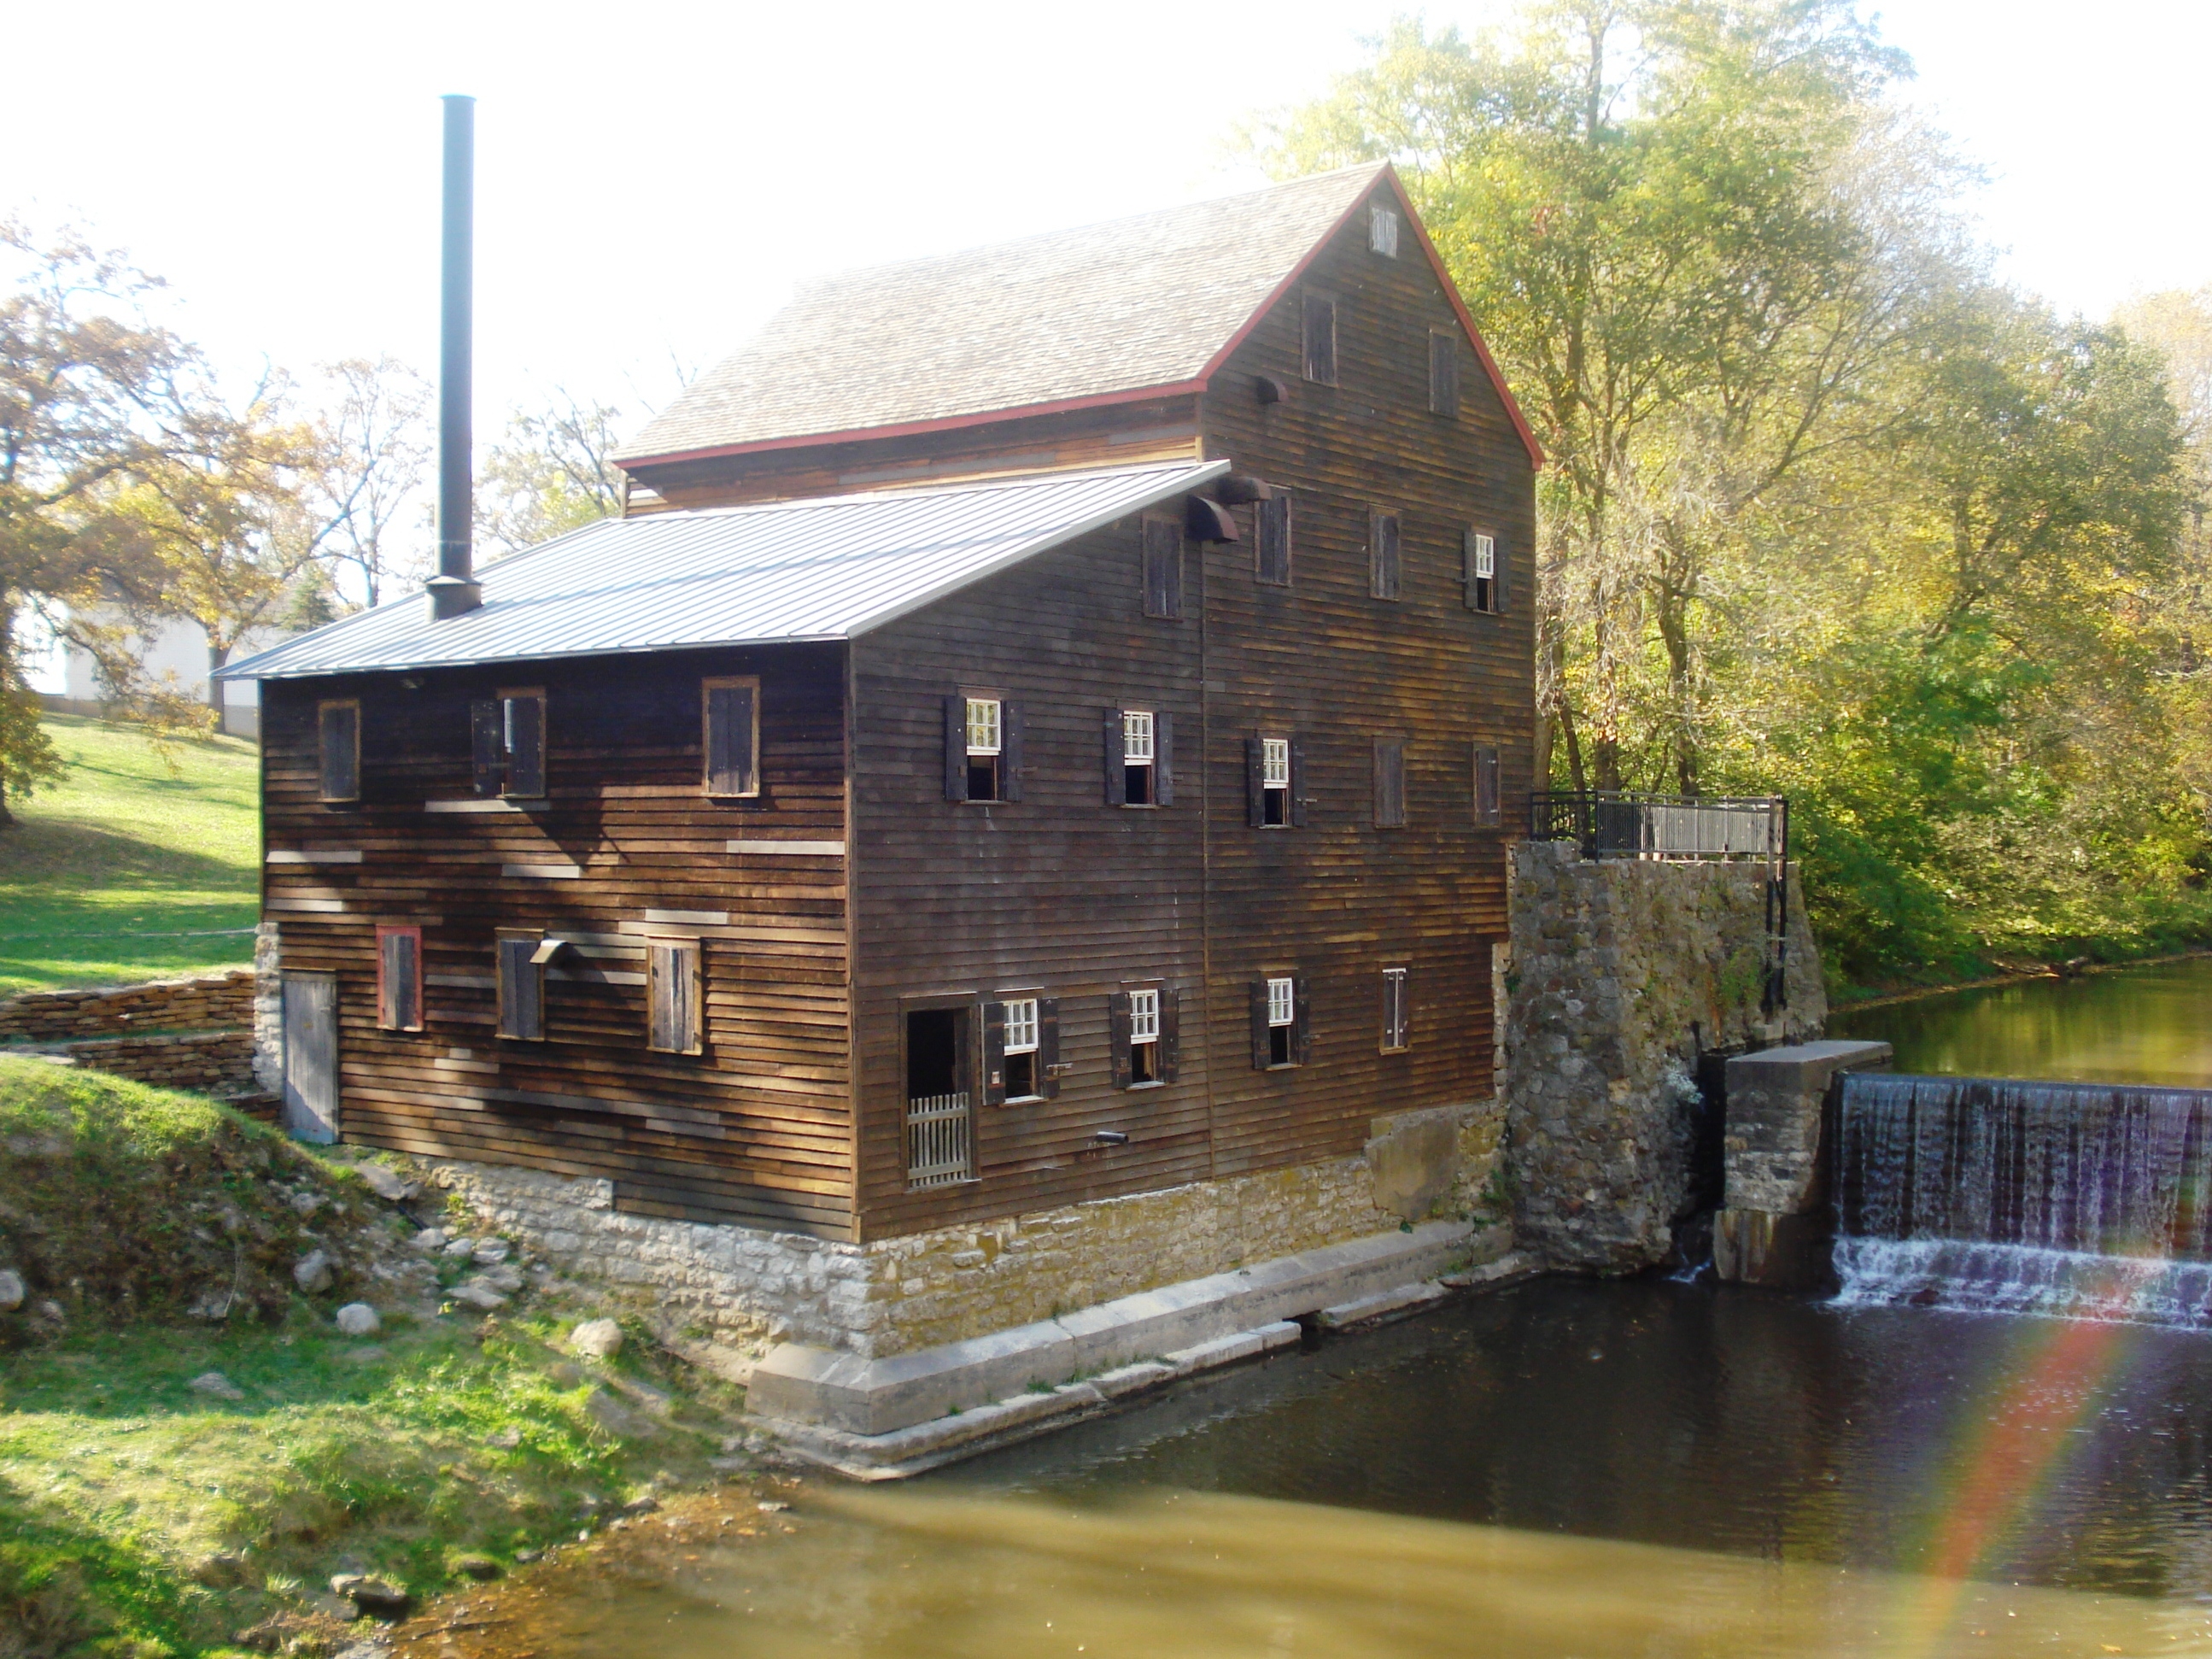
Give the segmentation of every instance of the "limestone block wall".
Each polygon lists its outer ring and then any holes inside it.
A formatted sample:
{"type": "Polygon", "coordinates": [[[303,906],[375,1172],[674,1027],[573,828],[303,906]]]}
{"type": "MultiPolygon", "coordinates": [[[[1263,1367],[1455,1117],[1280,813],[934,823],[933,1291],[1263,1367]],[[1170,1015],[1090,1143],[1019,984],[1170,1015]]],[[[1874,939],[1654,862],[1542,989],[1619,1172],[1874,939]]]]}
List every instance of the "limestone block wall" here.
{"type": "Polygon", "coordinates": [[[1583,860],[1574,842],[1525,842],[1516,848],[1511,866],[1511,964],[1507,977],[1507,1129],[1516,1244],[1548,1266],[1584,1271],[1632,1272],[1666,1259],[1688,1205],[1699,1053],[1793,1042],[1819,1035],[1827,1012],[1817,951],[1791,870],[1785,1006],[1771,1017],[1761,1011],[1766,948],[1765,868],[1757,864],[1583,860]]]}
{"type": "Polygon", "coordinates": [[[240,969],[127,986],[24,993],[0,1000],[0,1041],[52,1042],[144,1032],[243,1028],[251,1024],[255,991],[253,969],[240,969]]]}
{"type": "MultiPolygon", "coordinates": [[[[1502,1154],[1502,1109],[1495,1101],[1379,1119],[1362,1155],[854,1245],[738,1226],[677,1222],[615,1212],[610,1183],[501,1166],[428,1159],[434,1179],[500,1231],[518,1237],[566,1273],[633,1293],[672,1346],[739,1379],[771,1345],[787,1340],[878,1358],[1009,1328],[1136,1292],[1378,1232],[1439,1213],[1497,1222],[1481,1206],[1502,1154]]],[[[1498,1225],[1486,1249],[1502,1254],[1510,1235],[1498,1225]]]]}

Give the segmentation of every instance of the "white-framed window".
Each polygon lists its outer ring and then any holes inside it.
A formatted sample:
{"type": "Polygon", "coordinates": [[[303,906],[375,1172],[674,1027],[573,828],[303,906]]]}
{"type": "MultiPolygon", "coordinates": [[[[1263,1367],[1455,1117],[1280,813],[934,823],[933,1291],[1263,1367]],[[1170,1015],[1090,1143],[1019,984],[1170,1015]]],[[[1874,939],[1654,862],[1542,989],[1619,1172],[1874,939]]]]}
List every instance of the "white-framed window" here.
{"type": "Polygon", "coordinates": [[[1296,974],[1261,977],[1252,981],[1253,1063],[1257,1069],[1270,1070],[1304,1064],[1308,1057],[1308,1012],[1304,984],[1296,974]]]}
{"type": "Polygon", "coordinates": [[[1109,805],[1145,807],[1169,805],[1172,798],[1171,777],[1172,725],[1169,713],[1139,709],[1119,709],[1106,711],[1106,798],[1109,805]]]}
{"type": "Polygon", "coordinates": [[[1162,993],[1158,988],[1133,990],[1128,994],[1129,1045],[1129,1079],[1131,1086],[1159,1082],[1164,1079],[1160,1054],[1162,993]]]}
{"type": "Polygon", "coordinates": [[[972,758],[992,758],[1000,755],[1002,744],[1002,703],[999,699],[966,698],[967,754],[972,758]]]}
{"type": "Polygon", "coordinates": [[[1004,1098],[1010,1100],[1034,1099],[1041,1095],[1040,1052],[1042,1027],[1039,1000],[1036,997],[1009,998],[1003,1002],[1004,1098]]]}
{"type": "Polygon", "coordinates": [[[1262,738],[1262,788],[1268,790],[1289,790],[1291,779],[1290,744],[1287,738],[1262,738]]]}
{"type": "Polygon", "coordinates": [[[1122,712],[1124,764],[1131,767],[1152,765],[1155,756],[1154,738],[1155,735],[1154,717],[1151,711],[1126,710],[1122,712]]]}
{"type": "Polygon", "coordinates": [[[1297,741],[1290,737],[1268,737],[1263,733],[1247,739],[1248,819],[1254,828],[1284,828],[1304,823],[1304,812],[1297,799],[1301,767],[1297,741]]]}
{"type": "Polygon", "coordinates": [[[1379,204],[1370,204],[1370,244],[1371,252],[1395,258],[1399,252],[1401,217],[1397,212],[1379,204]]]}
{"type": "Polygon", "coordinates": [[[1034,998],[1008,1000],[1004,1005],[1006,1023],[1005,1048],[1008,1054],[1035,1053],[1039,1046],[1038,1001],[1034,998]]]}
{"type": "Polygon", "coordinates": [[[1473,538],[1474,574],[1478,580],[1491,580],[1495,575],[1495,538],[1486,534],[1477,533],[1473,538]]]}
{"type": "Polygon", "coordinates": [[[1399,1052],[1408,1048],[1410,1042],[1410,1009],[1408,994],[1409,970],[1402,967],[1383,969],[1382,990],[1381,1048],[1383,1052],[1399,1052]]]}
{"type": "Polygon", "coordinates": [[[1464,532],[1466,607],[1472,611],[1495,614],[1502,611],[1503,585],[1495,536],[1470,528],[1464,532]]]}
{"type": "Polygon", "coordinates": [[[1291,977],[1269,977],[1267,982],[1267,1022],[1270,1028],[1288,1028],[1295,1024],[1295,980],[1291,977]]]}

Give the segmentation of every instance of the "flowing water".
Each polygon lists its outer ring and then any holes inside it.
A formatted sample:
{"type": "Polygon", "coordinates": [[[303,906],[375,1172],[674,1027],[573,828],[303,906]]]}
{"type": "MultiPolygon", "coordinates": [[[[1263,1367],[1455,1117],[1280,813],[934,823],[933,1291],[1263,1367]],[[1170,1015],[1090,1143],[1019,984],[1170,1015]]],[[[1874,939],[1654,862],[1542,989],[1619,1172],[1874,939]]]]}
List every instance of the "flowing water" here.
{"type": "Polygon", "coordinates": [[[1734,1659],[1737,1656],[2212,1654],[2212,961],[2079,981],[1972,993],[1851,1015],[1838,1034],[1891,1037],[1904,1070],[1954,1075],[1853,1080],[1841,1120],[1839,1297],[1826,1304],[1699,1283],[1535,1279],[1385,1330],[1278,1358],[892,1490],[810,1481],[762,1536],[559,1578],[550,1599],[519,1608],[502,1646],[544,1659],[1048,1659],[1072,1654],[1139,1659],[1734,1659]],[[2158,1085],[2069,1090],[1956,1074],[2158,1085]]]}
{"type": "Polygon", "coordinates": [[[1829,1036],[1889,1040],[1896,1048],[1896,1070],[1904,1073],[2212,1088],[2212,957],[2199,957],[2068,980],[2051,979],[1950,993],[1836,1013],[1827,1022],[1829,1036]]]}

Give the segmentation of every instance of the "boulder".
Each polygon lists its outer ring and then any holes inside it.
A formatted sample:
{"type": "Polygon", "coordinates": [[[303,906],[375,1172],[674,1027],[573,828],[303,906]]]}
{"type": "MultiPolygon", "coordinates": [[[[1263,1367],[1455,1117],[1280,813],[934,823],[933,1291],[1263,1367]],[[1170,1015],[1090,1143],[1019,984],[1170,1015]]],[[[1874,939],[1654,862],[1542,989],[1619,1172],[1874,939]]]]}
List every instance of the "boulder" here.
{"type": "Polygon", "coordinates": [[[376,1334],[380,1329],[380,1318],[374,1307],[365,1303],[354,1303],[340,1307],[336,1315],[336,1324],[341,1333],[349,1337],[363,1337],[376,1334]]]}
{"type": "Polygon", "coordinates": [[[186,1387],[196,1392],[228,1401],[240,1401],[245,1398],[243,1392],[220,1371],[210,1370],[191,1379],[186,1387]]]}
{"type": "Polygon", "coordinates": [[[391,1202],[399,1202],[415,1195],[420,1188],[387,1166],[378,1163],[366,1162],[356,1166],[367,1185],[380,1198],[391,1202]]]}
{"type": "Polygon", "coordinates": [[[569,1335],[569,1346],[573,1352],[589,1358],[609,1358],[620,1350],[623,1339],[620,1326],[614,1319],[603,1319],[583,1322],[575,1327],[569,1335]]]}
{"type": "Polygon", "coordinates": [[[383,1579],[355,1574],[339,1574],[330,1580],[333,1594],[350,1602],[361,1615],[393,1621],[404,1617],[413,1606],[413,1598],[408,1591],[383,1579]]]}
{"type": "Polygon", "coordinates": [[[331,1258],[326,1251],[317,1249],[298,1261],[293,1271],[294,1280],[301,1291],[312,1296],[330,1291],[336,1279],[331,1258]]]}
{"type": "Polygon", "coordinates": [[[478,1581],[489,1581],[499,1577],[502,1571],[500,1563],[489,1556],[479,1554],[465,1554],[455,1559],[453,1565],[457,1572],[478,1581]]]}
{"type": "Polygon", "coordinates": [[[427,1254],[442,1251],[452,1240],[445,1229],[435,1227],[428,1227],[417,1233],[410,1242],[414,1249],[427,1254]]]}
{"type": "Polygon", "coordinates": [[[449,1294],[453,1300],[484,1311],[490,1311],[506,1305],[507,1298],[492,1287],[478,1279],[471,1279],[454,1286],[449,1294]]]}
{"type": "Polygon", "coordinates": [[[476,1247],[477,1241],[468,1237],[453,1237],[443,1246],[442,1254],[448,1258],[457,1260],[471,1257],[476,1247]]]}
{"type": "Polygon", "coordinates": [[[25,1284],[20,1274],[13,1270],[0,1269],[0,1313],[17,1311],[25,1303],[27,1293],[25,1284]]]}
{"type": "Polygon", "coordinates": [[[471,1254],[474,1262],[480,1266],[495,1266],[507,1261],[511,1252],[511,1248],[507,1241],[495,1237],[486,1237],[474,1242],[471,1254]]]}

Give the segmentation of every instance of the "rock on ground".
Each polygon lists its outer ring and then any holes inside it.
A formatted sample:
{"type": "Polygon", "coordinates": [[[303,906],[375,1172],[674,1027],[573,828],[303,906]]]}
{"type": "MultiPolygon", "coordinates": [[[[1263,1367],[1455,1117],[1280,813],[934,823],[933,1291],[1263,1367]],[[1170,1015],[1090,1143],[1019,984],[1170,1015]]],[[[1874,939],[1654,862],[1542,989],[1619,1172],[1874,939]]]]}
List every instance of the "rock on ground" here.
{"type": "Polygon", "coordinates": [[[387,1201],[398,1202],[414,1195],[419,1188],[387,1166],[374,1162],[365,1162],[355,1166],[373,1192],[387,1201]]]}
{"type": "Polygon", "coordinates": [[[487,1311],[506,1306],[507,1298],[489,1285],[475,1279],[469,1279],[455,1286],[449,1293],[453,1300],[487,1311]]]}
{"type": "Polygon", "coordinates": [[[510,1254],[510,1247],[505,1240],[496,1237],[489,1237],[475,1241],[471,1252],[473,1260],[478,1266],[495,1266],[505,1261],[510,1254]]]}
{"type": "Polygon", "coordinates": [[[246,1395],[228,1377],[219,1371],[210,1370],[191,1379],[186,1386],[194,1391],[228,1401],[242,1401],[246,1395]]]}
{"type": "Polygon", "coordinates": [[[335,1283],[335,1275],[328,1253],[319,1249],[301,1258],[295,1266],[293,1275],[295,1282],[302,1291],[311,1295],[324,1293],[335,1283]]]}
{"type": "Polygon", "coordinates": [[[360,1337],[375,1334],[380,1330],[380,1319],[374,1308],[365,1303],[356,1303],[345,1305],[338,1310],[335,1317],[337,1325],[341,1333],[350,1337],[360,1337]]]}
{"type": "Polygon", "coordinates": [[[25,1284],[20,1274],[12,1270],[0,1270],[0,1312],[12,1312],[22,1307],[27,1294],[25,1284]]]}
{"type": "Polygon", "coordinates": [[[569,1345],[573,1352],[587,1357],[601,1358],[610,1358],[618,1352],[623,1343],[623,1334],[619,1324],[612,1319],[599,1319],[579,1323],[570,1334],[569,1345]]]}

